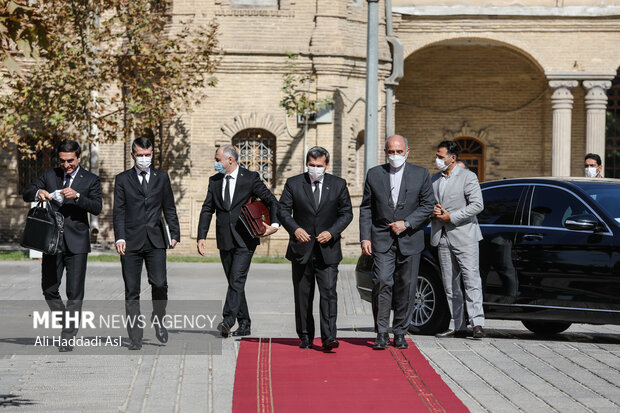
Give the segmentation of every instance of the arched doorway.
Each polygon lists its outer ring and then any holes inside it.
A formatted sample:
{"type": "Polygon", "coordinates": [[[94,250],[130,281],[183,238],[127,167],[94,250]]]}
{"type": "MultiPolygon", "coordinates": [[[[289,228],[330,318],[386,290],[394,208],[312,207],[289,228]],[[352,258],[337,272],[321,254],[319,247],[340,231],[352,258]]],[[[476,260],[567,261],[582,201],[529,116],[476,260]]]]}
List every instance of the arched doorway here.
{"type": "Polygon", "coordinates": [[[232,138],[232,144],[238,148],[239,154],[239,163],[242,167],[258,172],[261,178],[268,187],[272,188],[276,186],[275,167],[275,158],[276,140],[275,136],[266,130],[253,128],[254,129],[246,129],[239,132],[232,138]]]}
{"type": "Polygon", "coordinates": [[[484,181],[484,145],[477,139],[470,137],[460,137],[453,140],[458,144],[460,150],[459,159],[466,161],[468,168],[478,176],[479,181],[484,181]]]}
{"type": "MultiPolygon", "coordinates": [[[[483,162],[472,167],[478,168],[479,180],[486,180],[546,174],[548,162],[536,162],[532,168],[522,168],[532,161],[532,154],[546,154],[550,145],[551,123],[549,116],[550,101],[548,81],[540,65],[525,51],[508,44],[488,39],[459,38],[445,40],[419,49],[408,56],[404,63],[404,76],[395,90],[397,101],[395,111],[396,133],[408,138],[413,150],[410,161],[434,170],[432,153],[436,150],[436,146],[446,136],[444,132],[464,123],[472,125],[474,129],[485,130],[483,150],[494,154],[487,153],[488,159],[493,159],[493,168],[484,168],[483,157],[478,154],[469,154],[470,162],[483,162]]],[[[449,139],[473,136],[466,134],[454,134],[449,139]]]]}

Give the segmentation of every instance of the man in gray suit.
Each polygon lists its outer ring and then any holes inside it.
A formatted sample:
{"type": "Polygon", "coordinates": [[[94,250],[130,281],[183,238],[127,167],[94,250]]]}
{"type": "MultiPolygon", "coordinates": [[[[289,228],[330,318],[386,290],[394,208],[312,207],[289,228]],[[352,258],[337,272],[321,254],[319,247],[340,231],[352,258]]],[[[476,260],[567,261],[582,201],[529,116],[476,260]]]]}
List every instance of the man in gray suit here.
{"type": "Polygon", "coordinates": [[[482,236],[476,217],[483,209],[483,200],[479,183],[475,174],[469,170],[458,167],[456,161],[459,151],[458,145],[452,141],[443,141],[438,146],[436,157],[436,166],[441,171],[432,176],[433,192],[439,203],[433,209],[431,229],[431,244],[438,247],[443,283],[451,315],[449,329],[436,335],[439,337],[465,336],[467,330],[463,310],[463,294],[461,290],[461,276],[464,285],[467,310],[473,330],[473,337],[479,339],[484,337],[484,315],[482,305],[482,288],[479,267],[479,242],[482,236]]]}
{"type": "Polygon", "coordinates": [[[423,228],[433,209],[435,203],[430,182],[430,175],[427,169],[406,162],[409,151],[408,144],[405,138],[396,134],[387,139],[385,149],[389,162],[370,169],[366,177],[363,198],[360,208],[360,234],[362,253],[373,257],[373,288],[372,297],[373,313],[377,337],[373,349],[385,349],[389,344],[388,330],[390,322],[390,310],[394,309],[393,327],[394,339],[394,346],[401,349],[408,347],[405,336],[412,318],[421,252],[424,248],[424,239],[423,228]]]}

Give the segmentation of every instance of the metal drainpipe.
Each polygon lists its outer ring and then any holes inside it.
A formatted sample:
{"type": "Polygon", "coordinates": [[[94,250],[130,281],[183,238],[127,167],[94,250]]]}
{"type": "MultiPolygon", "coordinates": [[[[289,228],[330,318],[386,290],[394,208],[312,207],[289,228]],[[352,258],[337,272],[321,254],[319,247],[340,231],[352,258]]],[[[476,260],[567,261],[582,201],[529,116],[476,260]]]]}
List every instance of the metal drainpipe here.
{"type": "Polygon", "coordinates": [[[367,43],[366,78],[366,102],[365,125],[365,172],[367,173],[369,169],[377,165],[378,159],[378,58],[378,0],[367,0],[368,4],[367,43]]]}
{"type": "MultiPolygon", "coordinates": [[[[384,84],[385,89],[386,101],[386,108],[385,139],[393,135],[394,135],[394,108],[393,104],[394,96],[394,85],[390,85],[384,84]]],[[[391,0],[385,0],[386,31],[388,38],[393,36],[393,26],[391,6],[391,0]]]]}

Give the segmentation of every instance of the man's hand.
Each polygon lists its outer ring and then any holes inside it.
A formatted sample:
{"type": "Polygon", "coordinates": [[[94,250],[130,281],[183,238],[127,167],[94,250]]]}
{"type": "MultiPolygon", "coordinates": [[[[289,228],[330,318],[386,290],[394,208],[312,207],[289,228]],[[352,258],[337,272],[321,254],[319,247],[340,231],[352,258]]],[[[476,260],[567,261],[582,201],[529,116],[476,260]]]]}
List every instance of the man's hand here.
{"type": "Polygon", "coordinates": [[[316,238],[319,243],[323,244],[329,242],[332,238],[332,237],[331,233],[327,231],[323,231],[316,238]]]}
{"type": "Polygon", "coordinates": [[[369,256],[373,255],[372,254],[372,252],[371,241],[362,241],[361,245],[362,251],[363,254],[369,256]]]}
{"type": "Polygon", "coordinates": [[[70,199],[75,199],[77,196],[77,191],[69,187],[62,189],[60,192],[65,198],[70,199]]]}
{"type": "Polygon", "coordinates": [[[199,254],[203,256],[205,256],[207,248],[206,239],[199,239],[197,242],[197,249],[199,254]]]}
{"type": "Polygon", "coordinates": [[[173,239],[172,238],[170,249],[174,249],[178,242],[177,240],[173,239]]]}
{"type": "Polygon", "coordinates": [[[263,224],[265,227],[265,231],[263,235],[260,237],[266,237],[271,235],[276,232],[279,229],[269,225],[267,225],[264,221],[263,224]]]}
{"type": "Polygon", "coordinates": [[[42,201],[50,200],[52,199],[51,195],[46,190],[42,189],[41,188],[38,192],[37,200],[42,201]]]}
{"type": "Polygon", "coordinates": [[[442,211],[442,208],[441,204],[436,204],[434,207],[432,214],[432,217],[435,218],[440,215],[441,215],[442,211]]]}
{"type": "Polygon", "coordinates": [[[438,214],[437,218],[443,222],[450,222],[450,213],[442,207],[441,209],[441,213],[439,214],[438,214]]]}
{"type": "Polygon", "coordinates": [[[294,233],[298,241],[303,243],[305,242],[309,242],[311,239],[310,235],[302,228],[301,227],[297,229],[296,229],[294,233]]]}
{"type": "Polygon", "coordinates": [[[404,220],[400,220],[389,224],[389,225],[394,233],[397,235],[398,235],[406,230],[407,228],[405,225],[404,220]]]}
{"type": "Polygon", "coordinates": [[[116,247],[117,253],[119,253],[121,255],[125,255],[126,247],[126,241],[116,242],[116,247]]]}

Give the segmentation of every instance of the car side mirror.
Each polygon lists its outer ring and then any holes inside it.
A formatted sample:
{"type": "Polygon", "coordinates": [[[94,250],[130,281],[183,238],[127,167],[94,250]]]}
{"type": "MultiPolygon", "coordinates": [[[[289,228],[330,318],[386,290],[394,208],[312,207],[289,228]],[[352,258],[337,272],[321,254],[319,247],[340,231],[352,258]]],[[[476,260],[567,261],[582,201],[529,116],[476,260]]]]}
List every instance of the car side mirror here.
{"type": "Polygon", "coordinates": [[[600,225],[598,219],[594,216],[590,214],[580,214],[578,215],[574,215],[569,217],[564,221],[564,225],[567,229],[574,230],[591,231],[595,231],[600,225]]]}

